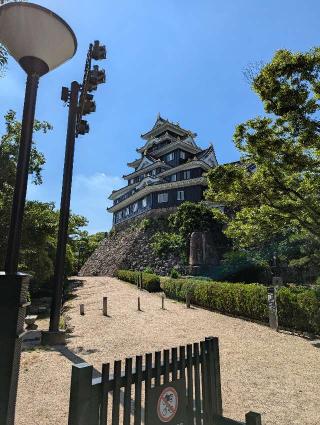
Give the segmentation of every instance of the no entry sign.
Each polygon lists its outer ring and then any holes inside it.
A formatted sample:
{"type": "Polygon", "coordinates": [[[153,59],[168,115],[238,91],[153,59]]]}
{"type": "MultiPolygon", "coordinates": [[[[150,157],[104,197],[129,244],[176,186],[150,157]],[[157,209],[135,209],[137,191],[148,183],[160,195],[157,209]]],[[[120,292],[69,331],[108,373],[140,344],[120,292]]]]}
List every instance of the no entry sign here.
{"type": "Polygon", "coordinates": [[[146,408],[146,425],[161,425],[165,424],[176,425],[188,425],[188,410],[186,396],[186,387],[184,379],[179,379],[166,384],[155,387],[150,390],[150,396],[146,408]]]}

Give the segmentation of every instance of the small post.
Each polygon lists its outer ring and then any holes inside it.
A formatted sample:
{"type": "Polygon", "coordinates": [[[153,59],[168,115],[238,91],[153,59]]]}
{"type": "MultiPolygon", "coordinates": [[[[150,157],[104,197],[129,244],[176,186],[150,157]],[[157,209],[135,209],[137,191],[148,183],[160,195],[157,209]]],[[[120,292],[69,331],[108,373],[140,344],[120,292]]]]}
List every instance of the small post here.
{"type": "Polygon", "coordinates": [[[165,298],[163,294],[161,298],[162,298],[162,304],[161,309],[165,310],[163,309],[165,309],[164,304],[164,300],[165,298]]]}
{"type": "Polygon", "coordinates": [[[141,311],[140,298],[139,296],[138,299],[138,311],[141,311]]]}
{"type": "Polygon", "coordinates": [[[84,315],[85,313],[84,308],[84,304],[80,304],[80,315],[84,315]]]}
{"type": "Polygon", "coordinates": [[[186,307],[189,308],[190,308],[191,302],[191,294],[189,293],[187,293],[186,298],[186,307]]]}
{"type": "Polygon", "coordinates": [[[276,301],[277,294],[277,287],[268,287],[268,299],[269,319],[269,326],[276,331],[278,331],[278,321],[277,300],[276,301]]]}
{"type": "Polygon", "coordinates": [[[85,363],[81,363],[72,366],[72,372],[70,393],[69,406],[69,412],[68,425],[84,425],[90,423],[92,414],[91,409],[92,381],[93,366],[89,365],[85,363]]]}
{"type": "Polygon", "coordinates": [[[103,316],[108,316],[108,297],[103,297],[103,316]]]}
{"type": "Polygon", "coordinates": [[[247,413],[245,417],[246,421],[246,425],[262,425],[262,421],[261,416],[259,413],[251,412],[251,411],[247,413]]]}

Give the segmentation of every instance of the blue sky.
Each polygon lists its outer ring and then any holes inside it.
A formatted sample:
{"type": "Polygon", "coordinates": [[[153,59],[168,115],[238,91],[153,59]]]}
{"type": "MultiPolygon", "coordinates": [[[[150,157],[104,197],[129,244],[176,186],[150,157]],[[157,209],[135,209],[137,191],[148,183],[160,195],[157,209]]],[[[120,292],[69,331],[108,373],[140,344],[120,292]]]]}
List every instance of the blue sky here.
{"type": "MultiPolygon", "coordinates": [[[[108,59],[102,62],[107,74],[107,84],[101,85],[95,95],[97,112],[88,116],[90,134],[77,138],[71,207],[74,212],[85,215],[89,220],[88,230],[92,232],[109,230],[111,226],[111,214],[106,212],[108,193],[122,185],[121,176],[128,173],[127,162],[137,158],[136,147],[141,146],[140,134],[150,130],[158,114],[198,133],[197,143],[204,148],[212,141],[219,163],[237,160],[239,156],[232,143],[232,136],[236,125],[263,112],[258,98],[251,90],[243,75],[243,70],[249,63],[270,60],[276,49],[307,50],[319,44],[320,1],[316,0],[267,0],[161,0],[90,0],[38,1],[38,3],[53,10],[66,20],[73,29],[78,39],[78,51],[73,59],[40,80],[36,118],[51,122],[55,129],[49,134],[37,137],[38,147],[45,155],[47,161],[43,172],[44,184],[38,187],[29,184],[28,198],[55,202],[59,206],[64,156],[67,110],[60,100],[61,85],[70,85],[71,80],[82,80],[84,62],[88,44],[97,38],[107,45],[108,59]]],[[[25,74],[14,61],[10,61],[6,76],[0,80],[0,115],[13,108],[21,118],[25,80],[25,74]]]]}

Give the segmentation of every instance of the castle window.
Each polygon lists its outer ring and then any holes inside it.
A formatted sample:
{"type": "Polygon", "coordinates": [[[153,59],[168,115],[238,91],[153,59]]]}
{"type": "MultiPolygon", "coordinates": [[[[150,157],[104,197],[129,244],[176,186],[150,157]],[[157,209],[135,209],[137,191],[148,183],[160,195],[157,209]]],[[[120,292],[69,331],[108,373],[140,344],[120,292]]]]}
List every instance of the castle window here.
{"type": "Polygon", "coordinates": [[[175,174],[174,173],[171,177],[171,181],[173,182],[177,181],[177,175],[175,174]]]}
{"type": "Polygon", "coordinates": [[[142,206],[144,209],[147,205],[147,198],[143,198],[142,201],[142,206]]]}
{"type": "Polygon", "coordinates": [[[188,171],[184,171],[183,174],[183,179],[186,179],[184,180],[189,179],[190,179],[190,170],[186,170],[188,171]]]}
{"type": "Polygon", "coordinates": [[[136,212],[138,209],[138,203],[134,203],[133,206],[133,212],[136,212]]]}
{"type": "Polygon", "coordinates": [[[184,200],[184,191],[177,191],[177,200],[181,200],[180,201],[184,200]]]}
{"type": "Polygon", "coordinates": [[[180,157],[181,159],[185,159],[186,157],[186,155],[184,151],[180,151],[180,157]]]}
{"type": "Polygon", "coordinates": [[[174,153],[172,152],[168,154],[167,157],[167,161],[172,161],[174,158],[174,153]]]}
{"type": "Polygon", "coordinates": [[[162,193],[158,194],[158,203],[164,203],[168,202],[168,193],[162,193]]]}

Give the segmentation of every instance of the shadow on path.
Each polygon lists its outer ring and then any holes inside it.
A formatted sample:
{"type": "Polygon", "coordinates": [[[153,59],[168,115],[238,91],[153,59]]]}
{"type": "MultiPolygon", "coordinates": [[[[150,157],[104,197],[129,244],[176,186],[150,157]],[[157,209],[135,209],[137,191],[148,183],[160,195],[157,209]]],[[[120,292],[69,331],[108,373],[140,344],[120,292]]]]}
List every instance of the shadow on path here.
{"type": "MultiPolygon", "coordinates": [[[[82,358],[74,352],[70,350],[67,346],[56,346],[55,345],[54,350],[59,352],[59,353],[70,361],[74,364],[84,363],[88,362],[82,358]]],[[[101,377],[101,373],[93,367],[93,379],[101,377]]],[[[81,346],[79,351],[85,353],[89,354],[95,352],[95,350],[83,350],[81,346]]]]}

